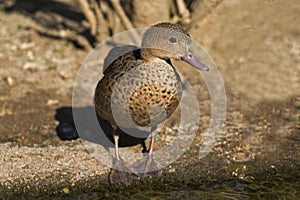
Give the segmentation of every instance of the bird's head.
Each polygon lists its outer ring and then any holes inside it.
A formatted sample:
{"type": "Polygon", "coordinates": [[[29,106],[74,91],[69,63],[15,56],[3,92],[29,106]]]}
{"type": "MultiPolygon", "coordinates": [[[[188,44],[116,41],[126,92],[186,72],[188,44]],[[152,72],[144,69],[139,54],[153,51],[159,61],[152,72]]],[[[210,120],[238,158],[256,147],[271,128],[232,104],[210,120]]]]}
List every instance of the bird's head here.
{"type": "Polygon", "coordinates": [[[141,53],[143,58],[147,60],[154,60],[158,58],[166,60],[173,58],[174,59],[182,60],[188,63],[194,67],[200,70],[208,71],[210,69],[197,59],[192,53],[191,48],[190,50],[192,41],[190,35],[186,31],[181,25],[167,22],[162,22],[164,23],[159,23],[154,25],[147,29],[143,36],[142,43],[141,47],[142,47],[141,53]]]}

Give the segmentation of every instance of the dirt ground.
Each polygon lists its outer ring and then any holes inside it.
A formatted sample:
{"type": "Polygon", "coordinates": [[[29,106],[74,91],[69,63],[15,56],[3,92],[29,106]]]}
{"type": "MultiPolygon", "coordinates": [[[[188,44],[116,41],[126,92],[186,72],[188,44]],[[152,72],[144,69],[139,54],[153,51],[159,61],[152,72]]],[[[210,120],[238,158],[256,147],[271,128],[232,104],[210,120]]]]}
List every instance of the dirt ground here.
{"type": "MultiPolygon", "coordinates": [[[[223,173],[224,177],[253,178],[257,175],[275,171],[288,172],[300,168],[300,113],[300,13],[300,5],[298,0],[255,0],[251,1],[235,0],[226,0],[206,19],[191,30],[191,36],[203,46],[216,63],[224,81],[227,95],[227,113],[225,125],[219,140],[209,156],[198,166],[199,160],[188,158],[197,152],[197,143],[201,140],[196,137],[193,147],[169,168],[164,170],[166,174],[171,174],[176,168],[179,172],[188,165],[197,170],[200,165],[206,169],[199,169],[199,174],[205,175],[210,167],[216,169],[215,176],[223,173]],[[208,165],[210,158],[221,166],[219,172],[217,166],[213,167],[208,165]]],[[[41,34],[42,27],[28,16],[16,11],[6,12],[1,8],[0,15],[0,116],[0,174],[2,189],[17,193],[31,191],[29,185],[45,185],[38,191],[42,193],[48,180],[57,193],[69,194],[73,192],[70,188],[84,180],[99,178],[97,184],[104,184],[108,168],[102,165],[90,156],[79,141],[67,142],[60,140],[55,130],[58,123],[55,119],[56,109],[72,105],[72,90],[77,71],[88,52],[78,48],[71,42],[54,38],[41,34]]],[[[209,123],[209,115],[205,111],[201,121],[209,123]]],[[[96,186],[91,182],[83,188],[91,190],[96,186]]],[[[187,73],[197,88],[197,80],[193,80],[193,73],[187,73]]],[[[199,104],[204,106],[207,101],[199,104]]],[[[202,130],[208,127],[204,125],[202,130]]]]}

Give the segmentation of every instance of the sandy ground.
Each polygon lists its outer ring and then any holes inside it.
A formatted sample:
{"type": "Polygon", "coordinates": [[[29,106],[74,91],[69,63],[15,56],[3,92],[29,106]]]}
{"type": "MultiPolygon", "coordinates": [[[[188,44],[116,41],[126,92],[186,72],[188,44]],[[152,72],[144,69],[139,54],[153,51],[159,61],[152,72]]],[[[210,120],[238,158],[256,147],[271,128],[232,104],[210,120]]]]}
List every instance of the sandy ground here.
{"type": "MultiPolygon", "coordinates": [[[[191,36],[201,44],[215,61],[224,80],[227,94],[227,113],[226,122],[219,140],[209,155],[200,161],[197,156],[201,136],[197,136],[191,148],[177,161],[163,171],[163,183],[171,185],[179,179],[184,186],[194,182],[193,188],[206,181],[236,178],[240,180],[252,180],[284,173],[289,173],[299,178],[300,158],[299,133],[300,85],[300,33],[299,29],[300,19],[300,5],[297,0],[254,1],[228,0],[222,4],[205,20],[191,30],[191,36]],[[199,175],[195,176],[192,171],[197,171],[199,175]]],[[[77,48],[70,42],[47,37],[39,34],[40,26],[29,18],[17,12],[7,13],[0,11],[0,64],[0,122],[0,180],[0,197],[6,198],[29,193],[33,196],[43,194],[54,195],[80,193],[80,191],[100,191],[102,187],[108,193],[107,174],[108,168],[92,157],[79,141],[68,142],[62,141],[57,137],[55,130],[58,123],[54,118],[57,109],[66,106],[71,106],[72,89],[77,70],[88,52],[77,48]]],[[[203,94],[198,94],[204,111],[201,120],[202,125],[199,134],[207,129],[209,118],[209,112],[205,107],[209,102],[208,93],[202,89],[203,94]]],[[[186,70],[186,74],[195,87],[202,88],[203,84],[193,76],[193,72],[186,70]]],[[[157,149],[164,144],[167,132],[158,137],[157,149]]]]}

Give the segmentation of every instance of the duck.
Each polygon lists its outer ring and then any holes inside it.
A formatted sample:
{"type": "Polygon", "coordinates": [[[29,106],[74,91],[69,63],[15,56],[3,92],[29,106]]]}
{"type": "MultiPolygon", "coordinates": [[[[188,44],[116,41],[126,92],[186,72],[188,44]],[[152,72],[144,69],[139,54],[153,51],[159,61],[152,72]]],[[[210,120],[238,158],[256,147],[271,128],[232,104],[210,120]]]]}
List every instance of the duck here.
{"type": "Polygon", "coordinates": [[[155,165],[153,158],[153,150],[158,124],[162,123],[172,115],[179,105],[182,94],[182,82],[175,66],[172,64],[171,59],[180,60],[199,70],[205,71],[209,71],[209,68],[195,57],[191,50],[192,38],[181,25],[168,22],[163,22],[150,26],[143,35],[140,47],[126,46],[130,51],[118,56],[105,67],[102,78],[98,83],[95,89],[94,102],[96,113],[99,119],[106,121],[112,128],[111,137],[114,143],[115,153],[114,163],[109,176],[110,183],[116,183],[120,182],[129,185],[132,176],[129,174],[135,174],[140,177],[151,176],[157,176],[156,172],[150,171],[151,165],[155,165]],[[122,136],[126,133],[137,138],[141,138],[138,143],[143,144],[145,139],[150,137],[149,149],[144,150],[145,156],[141,166],[143,167],[142,173],[133,171],[124,162],[119,153],[122,136]]]}

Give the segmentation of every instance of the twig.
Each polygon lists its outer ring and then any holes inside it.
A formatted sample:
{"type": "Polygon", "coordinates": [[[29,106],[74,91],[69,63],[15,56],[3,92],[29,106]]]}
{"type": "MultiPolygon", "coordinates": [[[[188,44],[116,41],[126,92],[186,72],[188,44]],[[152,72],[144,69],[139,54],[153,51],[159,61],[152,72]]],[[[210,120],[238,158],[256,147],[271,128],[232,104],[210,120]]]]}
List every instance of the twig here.
{"type": "Polygon", "coordinates": [[[192,19],[191,23],[187,26],[187,30],[189,30],[193,28],[196,24],[203,20],[214,10],[224,1],[222,0],[204,0],[200,1],[198,0],[195,4],[193,11],[192,19]]]}
{"type": "Polygon", "coordinates": [[[97,0],[92,0],[92,2],[91,2],[94,9],[95,15],[96,13],[97,25],[97,32],[96,39],[97,37],[98,41],[102,41],[108,37],[109,35],[109,33],[108,28],[109,30],[108,24],[104,18],[104,17],[100,9],[101,7],[101,2],[100,0],[98,4],[96,1],[97,0]]]}
{"type": "MultiPolygon", "coordinates": [[[[122,23],[127,30],[134,29],[134,27],[133,25],[128,18],[126,14],[121,6],[119,2],[119,0],[111,0],[113,7],[117,14],[120,18],[122,23]]],[[[139,40],[139,36],[137,32],[133,30],[131,31],[130,32],[132,40],[133,38],[134,43],[138,44],[139,40]]]]}
{"type": "Polygon", "coordinates": [[[92,47],[88,41],[84,36],[80,35],[75,31],[69,30],[68,29],[62,30],[49,29],[42,26],[40,26],[35,30],[40,34],[42,34],[46,36],[53,37],[70,41],[76,42],[86,50],[88,51],[92,50],[92,47]]]}
{"type": "Polygon", "coordinates": [[[79,0],[79,3],[82,10],[88,21],[90,26],[91,34],[95,36],[97,32],[97,21],[96,17],[94,13],[90,8],[90,4],[89,4],[88,0],[79,0]]]}
{"type": "Polygon", "coordinates": [[[184,0],[176,0],[176,4],[178,9],[179,15],[181,18],[182,24],[185,25],[189,24],[191,21],[190,17],[190,13],[186,6],[184,2],[184,0]]]}
{"type": "Polygon", "coordinates": [[[121,6],[119,2],[119,0],[111,0],[111,2],[113,6],[114,9],[118,15],[121,19],[122,22],[124,26],[127,30],[135,28],[134,27],[132,23],[131,23],[126,14],[121,6]]]}
{"type": "Polygon", "coordinates": [[[110,19],[111,27],[113,31],[113,34],[118,33],[119,33],[125,30],[124,26],[123,26],[120,18],[116,13],[114,10],[111,10],[110,14],[110,18],[108,19],[110,19]]]}

